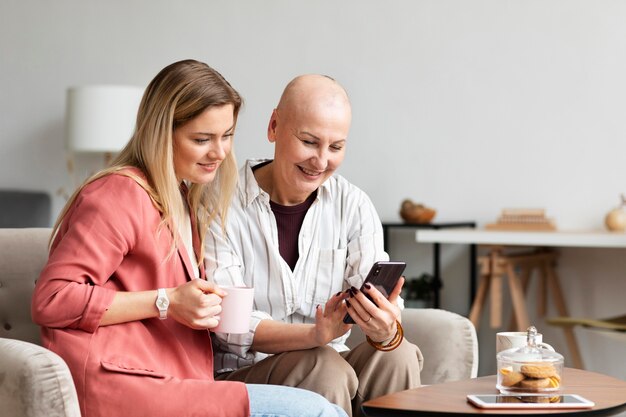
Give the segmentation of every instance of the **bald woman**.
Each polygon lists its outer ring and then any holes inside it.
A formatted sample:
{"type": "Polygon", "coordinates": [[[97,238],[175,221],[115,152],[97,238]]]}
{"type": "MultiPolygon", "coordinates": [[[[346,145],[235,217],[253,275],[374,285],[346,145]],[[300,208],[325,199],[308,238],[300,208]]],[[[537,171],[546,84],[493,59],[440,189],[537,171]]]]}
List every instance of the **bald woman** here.
{"type": "Polygon", "coordinates": [[[352,115],[350,101],[344,88],[333,79],[320,75],[301,75],[288,84],[270,118],[266,137],[274,146],[274,159],[249,160],[240,171],[239,186],[225,225],[213,221],[205,243],[207,270],[219,285],[244,285],[256,288],[254,310],[248,334],[217,334],[215,354],[216,379],[293,386],[317,392],[345,409],[349,415],[361,416],[361,402],[386,394],[419,386],[423,356],[417,347],[402,338],[400,319],[402,278],[388,299],[373,287],[359,291],[373,262],[389,259],[383,248],[382,225],[373,204],[364,192],[336,173],[345,156],[352,115]],[[370,340],[351,350],[344,344],[352,327],[341,320],[347,312],[370,340]],[[375,302],[370,301],[363,292],[367,292],[375,302]]]}

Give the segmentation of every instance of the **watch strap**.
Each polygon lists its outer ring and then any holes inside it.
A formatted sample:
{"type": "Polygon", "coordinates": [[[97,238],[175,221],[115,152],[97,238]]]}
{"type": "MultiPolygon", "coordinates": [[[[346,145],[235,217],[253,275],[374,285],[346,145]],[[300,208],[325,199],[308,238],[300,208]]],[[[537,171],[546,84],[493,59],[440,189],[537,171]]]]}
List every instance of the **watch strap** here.
{"type": "Polygon", "coordinates": [[[167,313],[169,305],[169,299],[166,292],[165,288],[158,288],[157,293],[156,306],[159,311],[159,318],[162,320],[167,318],[167,313]]]}

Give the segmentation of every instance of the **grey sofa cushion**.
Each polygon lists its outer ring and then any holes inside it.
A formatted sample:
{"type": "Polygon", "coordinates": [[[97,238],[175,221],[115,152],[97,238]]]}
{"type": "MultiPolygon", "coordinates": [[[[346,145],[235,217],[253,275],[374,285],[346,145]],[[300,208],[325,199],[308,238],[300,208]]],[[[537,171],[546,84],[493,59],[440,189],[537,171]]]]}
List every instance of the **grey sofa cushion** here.
{"type": "MultiPolygon", "coordinates": [[[[421,374],[421,383],[427,385],[473,378],[477,377],[478,367],[478,344],[476,332],[472,323],[465,317],[449,311],[438,309],[425,309],[405,308],[402,313],[402,321],[405,338],[419,347],[424,357],[424,364],[421,374]]],[[[358,327],[354,326],[347,343],[350,348],[366,339],[358,327]]]]}
{"type": "Polygon", "coordinates": [[[12,190],[0,190],[0,228],[49,227],[51,222],[51,200],[49,195],[43,192],[12,190]]]}
{"type": "Polygon", "coordinates": [[[36,281],[48,257],[48,242],[52,229],[44,228],[31,228],[9,229],[0,228],[0,337],[22,340],[38,344],[40,343],[40,334],[39,327],[32,322],[30,311],[30,302],[36,281]]]}

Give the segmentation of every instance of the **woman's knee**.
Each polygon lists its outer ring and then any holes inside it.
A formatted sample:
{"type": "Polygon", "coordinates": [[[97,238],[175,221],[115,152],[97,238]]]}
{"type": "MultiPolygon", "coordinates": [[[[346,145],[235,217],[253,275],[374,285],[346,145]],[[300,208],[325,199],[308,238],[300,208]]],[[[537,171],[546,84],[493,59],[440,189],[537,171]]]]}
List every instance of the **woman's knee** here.
{"type": "Polygon", "coordinates": [[[416,345],[404,339],[400,346],[396,350],[386,353],[389,361],[401,366],[407,367],[417,371],[417,372],[421,371],[423,364],[423,357],[421,352],[416,345]]]}
{"type": "Polygon", "coordinates": [[[327,382],[332,384],[334,379],[338,385],[352,382],[356,384],[358,381],[356,373],[352,366],[336,351],[332,348],[327,346],[323,346],[317,348],[311,349],[311,353],[310,372],[325,376],[332,375],[327,382]]]}
{"type": "Polygon", "coordinates": [[[396,375],[400,375],[404,374],[411,375],[419,381],[419,375],[422,369],[423,359],[422,355],[418,347],[405,339],[397,349],[387,352],[382,352],[374,349],[365,342],[354,349],[347,356],[350,363],[355,369],[359,379],[365,378],[367,379],[373,376],[384,376],[388,378],[396,375]]]}
{"type": "Polygon", "coordinates": [[[341,408],[331,403],[321,395],[307,390],[297,388],[274,385],[247,384],[248,391],[250,402],[251,417],[337,417],[345,417],[348,415],[341,408]]]}

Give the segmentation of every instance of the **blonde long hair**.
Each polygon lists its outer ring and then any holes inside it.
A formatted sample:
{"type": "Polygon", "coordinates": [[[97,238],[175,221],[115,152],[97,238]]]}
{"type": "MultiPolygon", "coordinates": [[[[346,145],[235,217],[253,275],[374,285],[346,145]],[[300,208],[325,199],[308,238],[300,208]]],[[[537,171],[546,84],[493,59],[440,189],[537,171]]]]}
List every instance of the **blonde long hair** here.
{"type": "MultiPolygon", "coordinates": [[[[173,159],[173,131],[200,114],[209,107],[233,104],[235,124],[243,101],[235,89],[216,71],[204,63],[193,60],[184,60],[172,64],[162,69],[146,88],[138,110],[135,132],[126,146],[112,162],[110,166],[87,179],[70,197],[54,225],[51,243],[56,235],[68,211],[83,188],[88,184],[107,175],[117,173],[130,177],[146,190],[161,215],[162,220],[158,230],[167,227],[173,236],[172,253],[176,247],[178,224],[185,214],[186,209],[175,173],[173,159]],[[146,177],[146,181],[126,169],[130,167],[138,168],[146,177]]],[[[220,165],[213,184],[190,184],[187,198],[191,213],[195,217],[202,249],[208,224],[219,215],[224,225],[227,211],[237,183],[237,164],[232,150],[220,165]]],[[[202,263],[203,253],[201,249],[197,262],[202,263]]]]}

